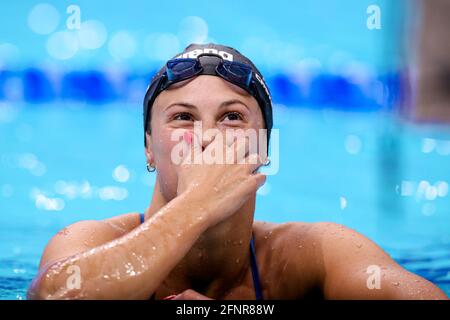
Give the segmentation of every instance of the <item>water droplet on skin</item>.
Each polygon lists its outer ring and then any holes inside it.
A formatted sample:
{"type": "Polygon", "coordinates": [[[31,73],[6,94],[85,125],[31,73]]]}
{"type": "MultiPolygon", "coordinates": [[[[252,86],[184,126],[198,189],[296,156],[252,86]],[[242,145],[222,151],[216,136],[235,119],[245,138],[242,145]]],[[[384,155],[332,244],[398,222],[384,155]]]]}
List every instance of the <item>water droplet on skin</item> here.
{"type": "Polygon", "coordinates": [[[241,240],[239,240],[239,245],[242,245],[243,243],[243,241],[241,240]]]}
{"type": "Polygon", "coordinates": [[[236,264],[239,264],[240,260],[238,257],[235,261],[236,264]]]}
{"type": "Polygon", "coordinates": [[[269,231],[269,233],[264,236],[264,239],[268,239],[271,235],[273,231],[271,231],[273,230],[269,231]]]}
{"type": "Polygon", "coordinates": [[[216,193],[217,192],[220,190],[216,187],[213,187],[213,189],[216,193]]]}
{"type": "Polygon", "coordinates": [[[157,249],[156,246],[152,246],[152,250],[156,251],[155,250],[157,249]]]}
{"type": "Polygon", "coordinates": [[[66,227],[64,228],[60,231],[58,233],[59,235],[63,235],[66,236],[69,232],[67,228],[66,227]]]}
{"type": "Polygon", "coordinates": [[[204,255],[200,252],[199,254],[198,254],[199,259],[200,258],[204,255]]]}
{"type": "Polygon", "coordinates": [[[392,282],[392,286],[393,285],[397,287],[401,284],[398,282],[392,282]]]}
{"type": "Polygon", "coordinates": [[[300,249],[304,247],[302,245],[298,245],[299,250],[300,249]]]}

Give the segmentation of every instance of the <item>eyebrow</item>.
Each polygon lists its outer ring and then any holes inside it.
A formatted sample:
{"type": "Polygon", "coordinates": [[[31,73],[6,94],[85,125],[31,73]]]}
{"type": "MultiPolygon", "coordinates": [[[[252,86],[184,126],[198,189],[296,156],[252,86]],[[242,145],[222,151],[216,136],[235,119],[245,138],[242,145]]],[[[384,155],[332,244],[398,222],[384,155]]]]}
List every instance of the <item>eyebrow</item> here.
{"type": "MultiPolygon", "coordinates": [[[[221,108],[229,106],[235,104],[240,104],[244,106],[250,111],[249,107],[243,102],[241,100],[237,99],[231,99],[223,102],[219,105],[219,108],[221,108]]],[[[197,106],[193,104],[186,102],[181,102],[176,102],[169,105],[165,108],[164,107],[164,111],[165,111],[172,107],[176,106],[180,106],[192,109],[197,109],[197,106]]]]}

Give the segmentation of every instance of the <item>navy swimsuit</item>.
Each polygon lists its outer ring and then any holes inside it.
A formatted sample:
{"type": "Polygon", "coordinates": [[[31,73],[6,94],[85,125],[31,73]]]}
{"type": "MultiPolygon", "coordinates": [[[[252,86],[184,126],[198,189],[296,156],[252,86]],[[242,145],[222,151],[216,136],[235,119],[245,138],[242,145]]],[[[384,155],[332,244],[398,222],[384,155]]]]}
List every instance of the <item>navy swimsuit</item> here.
{"type": "MultiPolygon", "coordinates": [[[[256,300],[263,300],[263,299],[260,282],[259,273],[256,259],[255,250],[254,240],[254,236],[252,233],[252,238],[250,242],[250,248],[251,268],[252,274],[254,287],[255,291],[256,300]]],[[[143,223],[145,218],[144,214],[140,213],[140,219],[141,223],[143,223]]],[[[152,299],[154,299],[154,295],[153,294],[152,299]]]]}

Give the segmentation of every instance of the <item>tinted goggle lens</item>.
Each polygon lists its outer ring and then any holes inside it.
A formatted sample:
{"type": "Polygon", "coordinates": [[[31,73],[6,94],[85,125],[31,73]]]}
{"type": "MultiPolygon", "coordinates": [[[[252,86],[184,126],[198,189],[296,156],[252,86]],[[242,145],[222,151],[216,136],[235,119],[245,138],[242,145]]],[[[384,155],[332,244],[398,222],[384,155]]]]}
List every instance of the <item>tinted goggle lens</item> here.
{"type": "MultiPolygon", "coordinates": [[[[186,79],[194,76],[202,71],[202,67],[198,59],[180,58],[169,60],[166,65],[167,80],[172,83],[186,79]]],[[[247,65],[237,62],[223,61],[216,67],[216,72],[224,79],[242,87],[249,88],[252,77],[252,69],[247,65]]]]}
{"type": "Polygon", "coordinates": [[[244,64],[236,62],[230,62],[226,61],[217,66],[217,72],[224,78],[231,82],[248,88],[250,85],[252,77],[252,69],[248,66],[244,64]]]}
{"type": "Polygon", "coordinates": [[[180,81],[187,78],[191,77],[200,72],[202,68],[198,60],[194,59],[174,59],[168,61],[166,67],[167,65],[167,79],[172,82],[175,81],[180,81]]]}

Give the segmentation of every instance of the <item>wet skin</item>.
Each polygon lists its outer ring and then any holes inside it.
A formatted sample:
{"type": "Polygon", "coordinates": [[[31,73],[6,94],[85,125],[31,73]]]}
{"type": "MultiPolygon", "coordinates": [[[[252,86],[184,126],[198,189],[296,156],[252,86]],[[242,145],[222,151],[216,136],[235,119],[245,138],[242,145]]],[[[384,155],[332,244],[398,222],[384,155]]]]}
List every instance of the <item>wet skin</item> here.
{"type": "MultiPolygon", "coordinates": [[[[255,299],[250,263],[249,243],[253,232],[264,299],[296,299],[313,298],[336,299],[446,299],[445,294],[430,282],[403,269],[378,246],[362,235],[343,226],[331,223],[309,223],[293,222],[279,224],[254,221],[256,190],[266,181],[264,176],[253,171],[262,163],[253,166],[225,165],[193,165],[177,166],[171,161],[170,152],[176,142],[170,140],[171,133],[178,128],[192,133],[194,121],[202,121],[203,131],[213,127],[221,131],[232,128],[259,129],[264,127],[262,115],[255,99],[242,90],[217,77],[200,76],[163,91],[156,100],[152,109],[151,134],[147,134],[146,158],[156,169],[157,176],[151,202],[145,213],[145,222],[140,224],[139,214],[134,212],[101,221],[81,221],[63,229],[50,240],[42,256],[39,271],[28,291],[28,297],[36,299],[148,299],[154,294],[157,300],[175,294],[177,299],[255,299]],[[80,271],[80,287],[68,286],[69,267],[76,265],[80,271]],[[373,288],[368,283],[370,266],[379,269],[379,287],[373,288]]],[[[187,138],[186,144],[193,153],[203,153],[218,144],[218,139],[205,139],[196,144],[187,138]]],[[[240,148],[243,138],[238,136],[231,144],[240,148]]]]}

